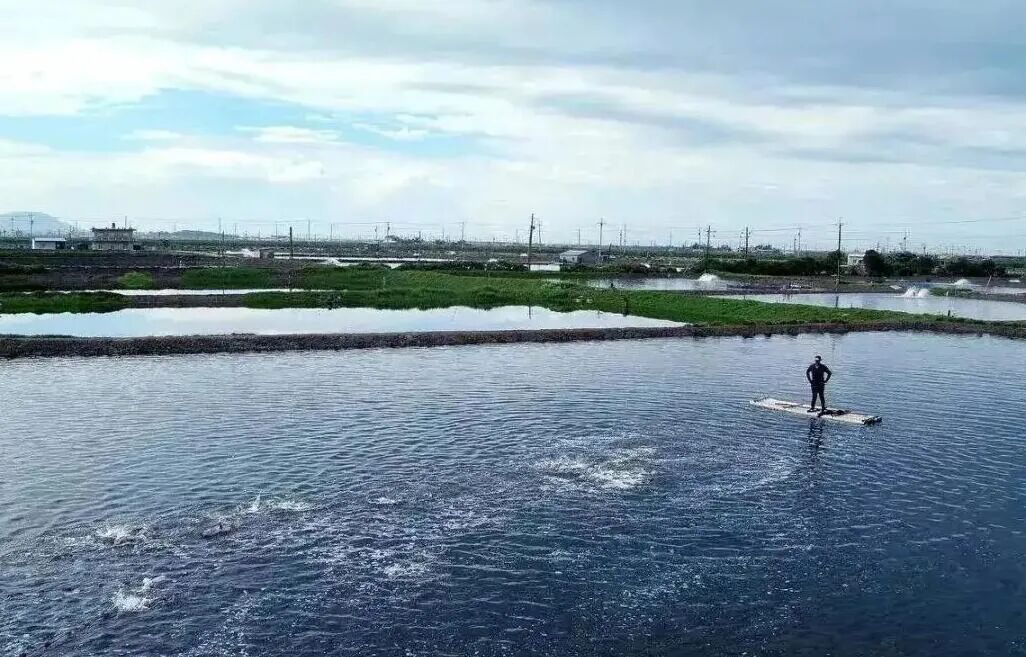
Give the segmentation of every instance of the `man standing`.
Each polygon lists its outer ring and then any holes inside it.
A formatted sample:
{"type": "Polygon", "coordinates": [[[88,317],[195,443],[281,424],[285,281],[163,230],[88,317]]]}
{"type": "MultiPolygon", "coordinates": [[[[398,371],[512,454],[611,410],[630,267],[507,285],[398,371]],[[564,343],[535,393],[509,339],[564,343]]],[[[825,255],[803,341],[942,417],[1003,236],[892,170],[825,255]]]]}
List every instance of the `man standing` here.
{"type": "Polygon", "coordinates": [[[827,408],[824,394],[825,390],[825,386],[832,376],[832,372],[822,361],[821,356],[815,355],[815,361],[807,368],[806,375],[812,389],[812,402],[809,412],[815,412],[817,396],[821,403],[822,412],[826,412],[827,408]]]}

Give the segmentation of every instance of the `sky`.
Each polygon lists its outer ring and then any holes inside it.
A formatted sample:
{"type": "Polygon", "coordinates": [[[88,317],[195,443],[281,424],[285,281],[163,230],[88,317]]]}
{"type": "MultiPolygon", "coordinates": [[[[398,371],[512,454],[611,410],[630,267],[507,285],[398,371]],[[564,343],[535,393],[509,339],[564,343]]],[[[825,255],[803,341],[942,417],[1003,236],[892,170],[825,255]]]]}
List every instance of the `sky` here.
{"type": "Polygon", "coordinates": [[[43,211],[86,226],[116,219],[144,229],[217,228],[265,234],[288,229],[354,237],[381,231],[429,237],[464,235],[469,239],[526,239],[529,216],[537,214],[545,242],[596,243],[602,221],[603,241],[638,243],[691,243],[709,226],[713,243],[736,243],[747,225],[753,242],[791,247],[801,226],[804,247],[835,245],[837,221],[843,221],[846,250],[880,246],[1015,252],[1026,248],[1026,34],[1026,6],[1017,0],[702,1],[692,0],[444,0],[180,0],[164,3],[123,0],[0,1],[0,170],[0,211],[43,211]]]}

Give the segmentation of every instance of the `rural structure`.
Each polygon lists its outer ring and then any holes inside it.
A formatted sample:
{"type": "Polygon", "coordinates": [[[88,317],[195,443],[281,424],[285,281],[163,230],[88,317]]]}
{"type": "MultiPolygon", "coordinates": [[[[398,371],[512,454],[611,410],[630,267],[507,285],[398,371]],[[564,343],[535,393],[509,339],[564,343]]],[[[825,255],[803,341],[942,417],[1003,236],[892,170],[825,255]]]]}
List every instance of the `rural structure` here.
{"type": "Polygon", "coordinates": [[[592,265],[601,263],[601,256],[597,250],[570,249],[559,254],[559,261],[564,264],[581,265],[592,265]]]}
{"type": "Polygon", "coordinates": [[[92,228],[92,239],[90,245],[90,250],[111,251],[130,251],[136,248],[134,237],[135,228],[118,228],[114,222],[109,228],[92,228]]]}

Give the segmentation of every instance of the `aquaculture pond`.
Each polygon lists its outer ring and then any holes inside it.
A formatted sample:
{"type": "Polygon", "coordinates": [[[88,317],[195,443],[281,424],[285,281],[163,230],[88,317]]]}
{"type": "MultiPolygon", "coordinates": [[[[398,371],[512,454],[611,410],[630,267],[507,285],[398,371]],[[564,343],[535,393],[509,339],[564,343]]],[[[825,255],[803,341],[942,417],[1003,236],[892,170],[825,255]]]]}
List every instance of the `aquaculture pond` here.
{"type": "Polygon", "coordinates": [[[675,326],[676,322],[595,311],[558,312],[538,307],[508,306],[492,309],[457,307],[423,310],[387,310],[367,308],[321,309],[317,308],[273,309],[228,308],[142,308],[103,313],[0,314],[0,335],[66,335],[86,337],[124,337],[186,335],[210,335],[240,333],[263,334],[357,333],[588,328],[675,326]]]}
{"type": "Polygon", "coordinates": [[[699,339],[311,353],[8,361],[1,378],[3,483],[0,487],[0,655],[835,655],[1007,655],[1020,653],[1026,637],[1022,600],[1026,587],[1026,458],[1022,427],[1026,397],[1009,391],[1026,361],[1026,345],[998,338],[853,333],[846,336],[699,339]],[[752,408],[748,400],[764,395],[803,400],[805,364],[818,352],[835,372],[826,400],[885,416],[876,427],[852,427],[752,408]]]}
{"type": "Polygon", "coordinates": [[[929,295],[916,295],[881,293],[810,293],[806,294],[764,294],[724,295],[733,297],[772,303],[806,304],[839,308],[861,308],[944,315],[950,314],[957,317],[994,321],[1026,321],[1026,303],[929,295]]]}
{"type": "Polygon", "coordinates": [[[636,290],[677,291],[707,291],[724,290],[734,287],[742,287],[739,283],[729,282],[713,274],[705,274],[697,278],[646,276],[630,276],[611,278],[595,279],[588,281],[588,284],[595,287],[606,288],[614,287],[619,289],[636,290]]]}

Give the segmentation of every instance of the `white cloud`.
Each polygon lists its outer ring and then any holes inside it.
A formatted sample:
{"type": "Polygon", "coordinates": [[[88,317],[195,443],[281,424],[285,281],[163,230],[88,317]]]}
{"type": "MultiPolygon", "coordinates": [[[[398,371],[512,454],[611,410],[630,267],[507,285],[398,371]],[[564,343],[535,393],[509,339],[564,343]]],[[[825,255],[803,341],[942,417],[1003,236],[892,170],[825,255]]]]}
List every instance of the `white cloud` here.
{"type": "Polygon", "coordinates": [[[413,128],[406,126],[391,129],[360,122],[352,124],[352,127],[361,130],[375,134],[396,141],[418,141],[428,137],[430,133],[426,130],[413,128]]]}
{"type": "Polygon", "coordinates": [[[317,130],[293,126],[277,126],[251,127],[243,126],[238,129],[243,132],[253,133],[255,141],[274,144],[331,144],[339,141],[339,133],[329,130],[317,130]]]}
{"type": "MultiPolygon", "coordinates": [[[[363,213],[485,217],[509,227],[533,209],[545,214],[554,234],[568,236],[600,215],[618,216],[636,225],[669,226],[710,222],[732,227],[758,221],[786,223],[893,213],[949,218],[963,212],[1003,214],[1023,199],[1016,170],[1026,165],[1026,126],[1021,99],[858,87],[848,76],[829,86],[815,79],[789,80],[792,69],[742,75],[692,56],[679,42],[712,38],[684,21],[673,41],[664,37],[658,11],[646,16],[645,6],[466,0],[430,4],[411,0],[312,0],[301,5],[271,0],[159,3],[78,0],[30,5],[0,0],[0,10],[20,18],[0,25],[0,115],[72,115],[99,112],[116,122],[117,108],[169,89],[187,89],[304,105],[315,127],[252,124],[233,134],[209,137],[179,134],[158,125],[126,134],[141,150],[121,155],[62,154],[53,149],[0,142],[0,170],[9,176],[0,186],[15,206],[59,196],[106,209],[124,197],[114,185],[138,189],[137,207],[169,201],[159,188],[194,189],[192,203],[243,208],[257,196],[286,214],[302,203],[305,213],[319,210],[308,198],[322,198],[325,217],[341,205],[363,213]],[[437,135],[457,135],[470,151],[436,159],[416,154],[413,143],[437,135]],[[353,146],[333,125],[352,127],[395,141],[389,153],[353,146]],[[74,166],[95,189],[66,193],[64,181],[74,166]],[[32,158],[30,176],[17,169],[10,148],[32,158]],[[306,198],[289,195],[304,186],[306,198]]],[[[710,31],[736,49],[747,26],[731,22],[710,31]]]]}
{"type": "Polygon", "coordinates": [[[159,129],[137,129],[127,134],[124,139],[134,141],[153,141],[160,142],[181,140],[185,136],[180,133],[172,131],[159,129]]]}

